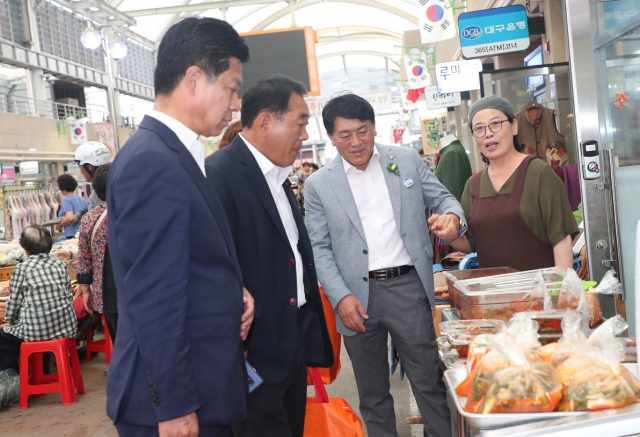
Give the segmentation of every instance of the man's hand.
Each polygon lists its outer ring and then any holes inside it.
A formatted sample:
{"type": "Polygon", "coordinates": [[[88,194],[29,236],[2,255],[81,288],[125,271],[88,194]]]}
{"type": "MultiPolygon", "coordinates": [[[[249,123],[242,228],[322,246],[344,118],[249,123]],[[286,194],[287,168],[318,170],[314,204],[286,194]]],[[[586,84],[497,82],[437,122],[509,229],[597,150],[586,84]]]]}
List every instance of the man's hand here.
{"type": "Polygon", "coordinates": [[[449,243],[459,238],[460,218],[454,214],[448,214],[444,215],[432,214],[428,221],[432,231],[441,239],[449,243]]]}
{"type": "Polygon", "coordinates": [[[360,301],[352,295],[348,295],[341,300],[338,304],[338,313],[344,325],[350,330],[362,333],[366,332],[362,319],[366,320],[370,317],[366,313],[360,301]]]}
{"type": "Polygon", "coordinates": [[[93,297],[90,290],[90,286],[85,284],[79,284],[79,288],[82,293],[82,297],[83,303],[85,309],[89,314],[93,314],[94,313],[93,308],[93,297]]]}
{"type": "Polygon", "coordinates": [[[199,437],[199,427],[196,413],[193,412],[185,416],[162,422],[159,422],[159,437],[199,437]]]}
{"type": "Polygon", "coordinates": [[[241,320],[241,337],[243,341],[247,338],[254,316],[254,311],[255,307],[253,298],[246,288],[243,287],[243,293],[244,311],[241,320]]]}

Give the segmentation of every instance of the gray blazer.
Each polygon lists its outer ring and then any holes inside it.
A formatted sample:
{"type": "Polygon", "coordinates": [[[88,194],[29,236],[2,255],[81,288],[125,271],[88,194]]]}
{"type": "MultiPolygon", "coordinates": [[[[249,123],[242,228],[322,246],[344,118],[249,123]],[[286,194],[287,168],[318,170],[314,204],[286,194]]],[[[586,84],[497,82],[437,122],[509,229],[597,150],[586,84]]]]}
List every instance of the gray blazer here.
{"type": "MultiPolygon", "coordinates": [[[[368,306],[369,288],[368,247],[359,214],[345,173],[342,158],[339,156],[330,163],[309,177],[305,182],[306,224],[312,245],[318,278],[334,309],[343,297],[351,294],[361,302],[365,310],[368,306]]],[[[463,208],[430,171],[413,148],[376,145],[380,155],[380,161],[386,181],[398,229],[406,249],[411,257],[426,291],[431,307],[435,306],[432,265],[433,261],[433,251],[429,237],[425,208],[429,207],[439,214],[452,213],[463,219],[461,235],[466,231],[463,208]],[[392,162],[396,163],[399,170],[400,177],[387,170],[387,165],[392,162]],[[413,184],[406,188],[402,181],[409,177],[413,184]]],[[[341,319],[337,317],[338,332],[348,336],[356,334],[343,325],[341,319]]]]}

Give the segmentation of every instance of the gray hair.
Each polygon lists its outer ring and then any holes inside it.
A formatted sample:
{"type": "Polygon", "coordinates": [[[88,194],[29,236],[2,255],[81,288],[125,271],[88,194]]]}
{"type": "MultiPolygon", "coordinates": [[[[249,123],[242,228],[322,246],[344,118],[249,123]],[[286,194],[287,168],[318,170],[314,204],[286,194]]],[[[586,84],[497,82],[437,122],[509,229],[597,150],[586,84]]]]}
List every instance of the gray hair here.
{"type": "Polygon", "coordinates": [[[21,233],[19,242],[22,248],[30,255],[34,255],[44,253],[49,253],[51,250],[53,242],[51,234],[47,229],[39,225],[32,224],[26,227],[21,233]]]}

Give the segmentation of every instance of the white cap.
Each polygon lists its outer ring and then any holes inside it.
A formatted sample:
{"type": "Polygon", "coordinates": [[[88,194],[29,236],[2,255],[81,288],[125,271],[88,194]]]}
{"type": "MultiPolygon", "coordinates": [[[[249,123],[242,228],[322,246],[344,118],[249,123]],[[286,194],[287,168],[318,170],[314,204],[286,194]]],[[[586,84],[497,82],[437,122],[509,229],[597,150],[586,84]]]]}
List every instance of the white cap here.
{"type": "Polygon", "coordinates": [[[76,149],[74,159],[79,165],[89,164],[97,167],[111,162],[111,157],[110,152],[106,145],[96,141],[89,141],[81,145],[76,149]]]}

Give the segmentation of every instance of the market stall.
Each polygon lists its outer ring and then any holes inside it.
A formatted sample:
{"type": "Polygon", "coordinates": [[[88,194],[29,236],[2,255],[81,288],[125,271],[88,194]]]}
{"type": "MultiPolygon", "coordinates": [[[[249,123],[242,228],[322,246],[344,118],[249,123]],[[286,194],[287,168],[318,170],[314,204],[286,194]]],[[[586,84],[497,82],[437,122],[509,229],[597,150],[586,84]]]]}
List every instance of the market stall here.
{"type": "Polygon", "coordinates": [[[549,435],[577,436],[594,435],[628,435],[640,433],[640,383],[637,378],[637,348],[634,338],[620,338],[628,326],[619,315],[603,322],[596,293],[617,293],[617,282],[606,277],[596,289],[592,283],[577,282],[575,272],[554,268],[537,271],[517,272],[505,268],[443,272],[449,287],[451,308],[443,310],[438,343],[441,366],[444,371],[454,436],[549,435]],[[585,426],[621,429],[625,433],[584,433],[585,426]],[[590,373],[579,373],[588,368],[590,373]]]}

